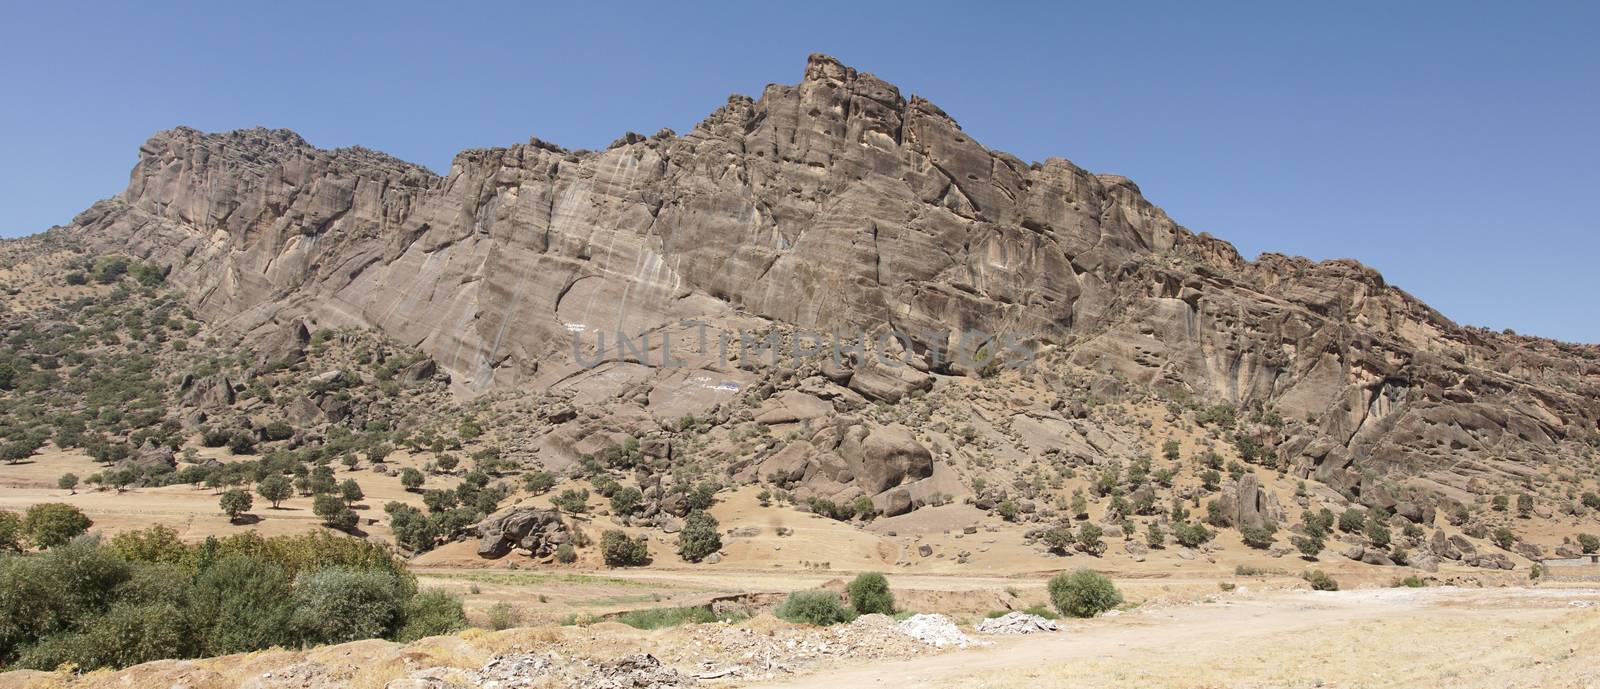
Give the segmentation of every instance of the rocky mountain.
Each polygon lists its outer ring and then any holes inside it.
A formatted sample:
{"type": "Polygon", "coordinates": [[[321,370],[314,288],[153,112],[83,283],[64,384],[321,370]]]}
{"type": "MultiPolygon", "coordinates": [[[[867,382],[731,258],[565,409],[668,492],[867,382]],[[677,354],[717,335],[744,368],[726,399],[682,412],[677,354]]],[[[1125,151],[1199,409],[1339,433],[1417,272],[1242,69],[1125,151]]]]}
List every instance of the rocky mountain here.
{"type": "MultiPolygon", "coordinates": [[[[366,149],[318,150],[290,131],[259,129],[212,134],[179,127],[145,142],[124,193],[96,204],[50,236],[93,252],[119,252],[165,270],[199,319],[263,348],[317,329],[365,326],[431,357],[461,400],[517,389],[561,396],[576,404],[626,401],[665,427],[687,414],[726,419],[740,395],[760,389],[769,424],[832,417],[872,400],[892,404],[953,376],[979,375],[958,356],[963,331],[1019,334],[1056,376],[1028,383],[1063,400],[1069,390],[1140,390],[1185,404],[1230,406],[1254,415],[1235,438],[1241,454],[1376,506],[1471,504],[1475,480],[1526,482],[1549,466],[1587,466],[1600,439],[1600,349],[1460,326],[1353,260],[1314,262],[1272,253],[1246,261],[1225,241],[1177,225],[1127,178],[1089,172],[1060,157],[1032,163],[980,145],[938,106],[826,56],[813,55],[797,85],[770,85],[758,99],[735,95],[688,133],[625,134],[603,151],[568,150],[544,141],[461,152],[445,176],[366,149]],[[906,369],[872,363],[763,373],[749,365],[691,356],[683,369],[658,365],[664,336],[687,342],[695,330],[684,321],[764,332],[906,333],[910,350],[895,353],[906,369]],[[597,337],[620,335],[651,342],[640,355],[592,368],[574,359],[574,337],[593,355],[597,337]]],[[[839,423],[792,462],[884,504],[902,482],[933,475],[934,457],[901,425],[839,423]]],[[[584,429],[542,444],[575,457],[595,420],[544,410],[541,424],[584,429]]],[[[1090,455],[1138,455],[1135,440],[1114,438],[1082,449],[1090,455]]],[[[1072,418],[1046,401],[1052,419],[1072,418]]]]}

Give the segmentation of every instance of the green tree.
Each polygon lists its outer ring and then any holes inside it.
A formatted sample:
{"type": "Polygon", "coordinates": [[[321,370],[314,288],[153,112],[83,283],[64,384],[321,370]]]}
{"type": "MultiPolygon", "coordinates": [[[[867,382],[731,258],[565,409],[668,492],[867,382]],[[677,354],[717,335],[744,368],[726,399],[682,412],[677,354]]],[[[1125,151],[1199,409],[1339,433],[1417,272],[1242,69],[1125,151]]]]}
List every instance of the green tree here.
{"type": "Polygon", "coordinates": [[[1180,545],[1190,548],[1196,548],[1212,539],[1215,534],[1203,525],[1186,522],[1180,522],[1173,526],[1173,537],[1180,545]]]}
{"type": "Polygon", "coordinates": [[[535,470],[525,475],[523,478],[524,487],[531,493],[537,495],[549,491],[555,484],[555,477],[547,471],[541,470],[535,470]]]}
{"type": "Polygon", "coordinates": [[[1338,524],[1339,530],[1348,533],[1360,533],[1365,528],[1366,516],[1366,512],[1354,507],[1345,510],[1339,517],[1338,524]]]}
{"type": "Polygon", "coordinates": [[[1312,570],[1303,575],[1313,590],[1320,591],[1339,591],[1339,585],[1335,579],[1321,570],[1312,570]]]}
{"type": "Polygon", "coordinates": [[[603,559],[608,566],[615,567],[641,566],[649,562],[648,546],[643,538],[636,539],[628,537],[625,532],[618,530],[607,530],[602,535],[600,546],[603,559]]]}
{"type": "Polygon", "coordinates": [[[715,518],[703,511],[697,511],[688,515],[678,537],[678,552],[685,561],[698,562],[718,551],[722,546],[718,529],[719,524],[715,518]]]}
{"type": "Polygon", "coordinates": [[[76,494],[76,488],[79,483],[79,478],[76,474],[68,472],[62,475],[58,480],[58,488],[69,490],[70,494],[76,494]]]}
{"type": "Polygon", "coordinates": [[[1313,559],[1317,557],[1324,548],[1324,536],[1320,533],[1314,534],[1308,533],[1304,535],[1298,535],[1291,538],[1291,541],[1303,556],[1313,559]]]}
{"type": "Polygon", "coordinates": [[[624,486],[618,488],[612,493],[610,501],[613,513],[619,516],[626,516],[631,514],[641,505],[643,498],[642,492],[636,488],[624,486]]]}
{"type": "Polygon", "coordinates": [[[339,494],[347,506],[352,506],[365,497],[363,490],[357,482],[353,479],[347,479],[339,484],[339,494]]]}
{"type": "Polygon", "coordinates": [[[1086,497],[1081,491],[1075,491],[1071,497],[1070,506],[1071,515],[1075,519],[1086,519],[1088,516],[1088,509],[1086,497]]]}
{"type": "Polygon", "coordinates": [[[1277,527],[1269,522],[1260,526],[1248,525],[1241,527],[1240,531],[1243,541],[1248,547],[1256,549],[1265,549],[1272,546],[1277,527]]]}
{"type": "Polygon", "coordinates": [[[1152,521],[1147,524],[1146,538],[1147,544],[1150,548],[1158,549],[1164,548],[1165,540],[1165,533],[1159,523],[1152,521]]]}
{"type": "Polygon", "coordinates": [[[1101,538],[1104,532],[1101,528],[1091,523],[1086,522],[1081,524],[1076,537],[1077,546],[1080,551],[1096,556],[1102,555],[1107,548],[1101,538]]]}
{"type": "Polygon", "coordinates": [[[233,489],[225,492],[220,496],[219,503],[221,508],[231,521],[236,522],[241,515],[249,511],[253,505],[253,501],[249,493],[241,489],[233,489]]]}
{"type": "Polygon", "coordinates": [[[414,492],[422,486],[425,480],[424,474],[415,468],[407,467],[401,470],[400,477],[401,484],[406,491],[414,492]]]}
{"type": "Polygon", "coordinates": [[[43,503],[30,506],[23,517],[22,530],[29,542],[40,548],[53,548],[63,545],[85,532],[93,523],[83,512],[73,506],[61,503],[43,503]]]}
{"type": "Polygon", "coordinates": [[[286,500],[292,496],[293,490],[290,480],[283,475],[274,475],[266,478],[259,482],[256,488],[257,494],[270,502],[273,509],[278,509],[282,501],[286,500]]]}
{"type": "Polygon", "coordinates": [[[1514,545],[1517,539],[1514,533],[1508,527],[1500,527],[1495,529],[1491,536],[1492,540],[1498,547],[1508,550],[1514,545]]]}
{"type": "Polygon", "coordinates": [[[857,614],[875,614],[893,615],[895,611],[895,600],[884,575],[877,572],[862,572],[846,586],[847,598],[857,614]]]}
{"type": "Polygon", "coordinates": [[[1517,511],[1520,518],[1526,519],[1531,518],[1534,508],[1534,499],[1530,494],[1522,493],[1517,496],[1517,511]]]}
{"type": "Polygon", "coordinates": [[[1080,569],[1068,574],[1059,574],[1049,580],[1047,587],[1053,605],[1061,614],[1074,617],[1087,618],[1112,609],[1123,602],[1123,598],[1109,579],[1089,569],[1080,569]]]}
{"type": "Polygon", "coordinates": [[[325,494],[316,496],[313,505],[313,511],[315,515],[322,519],[325,525],[338,530],[347,531],[354,528],[359,520],[358,515],[346,505],[341,498],[325,494]]]}
{"type": "Polygon", "coordinates": [[[1593,534],[1586,533],[1577,535],[1577,541],[1582,552],[1586,554],[1591,554],[1600,552],[1600,536],[1593,534]]]}
{"type": "Polygon", "coordinates": [[[1376,547],[1382,549],[1388,548],[1392,539],[1392,535],[1388,527],[1380,520],[1374,517],[1369,520],[1365,530],[1365,534],[1369,541],[1376,547]]]}
{"type": "Polygon", "coordinates": [[[586,511],[589,492],[585,489],[568,489],[551,499],[552,504],[559,509],[570,514],[578,514],[586,511]]]}

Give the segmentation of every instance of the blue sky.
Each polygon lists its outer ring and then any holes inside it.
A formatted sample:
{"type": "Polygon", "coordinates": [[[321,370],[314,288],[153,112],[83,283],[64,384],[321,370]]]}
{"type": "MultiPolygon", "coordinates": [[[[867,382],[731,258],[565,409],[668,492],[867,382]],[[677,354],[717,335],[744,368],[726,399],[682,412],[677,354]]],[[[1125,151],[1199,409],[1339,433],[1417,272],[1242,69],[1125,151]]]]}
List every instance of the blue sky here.
{"type": "Polygon", "coordinates": [[[1248,258],[1264,251],[1362,260],[1459,322],[1600,343],[1594,298],[1600,288],[1600,74],[1600,5],[1593,3],[1238,3],[1221,10],[1208,3],[917,3],[916,8],[810,1],[793,9],[752,3],[611,5],[604,9],[532,4],[278,2],[224,9],[221,3],[6,3],[0,19],[0,152],[0,236],[37,232],[122,189],[141,142],[153,132],[181,124],[213,131],[260,125],[293,128],[320,147],[362,144],[443,171],[461,148],[510,144],[534,135],[572,147],[601,148],[624,131],[686,130],[735,92],[758,96],[765,83],[798,81],[808,52],[826,52],[938,103],[982,143],[1032,161],[1059,154],[1091,170],[1129,175],[1180,223],[1233,241],[1248,258]]]}

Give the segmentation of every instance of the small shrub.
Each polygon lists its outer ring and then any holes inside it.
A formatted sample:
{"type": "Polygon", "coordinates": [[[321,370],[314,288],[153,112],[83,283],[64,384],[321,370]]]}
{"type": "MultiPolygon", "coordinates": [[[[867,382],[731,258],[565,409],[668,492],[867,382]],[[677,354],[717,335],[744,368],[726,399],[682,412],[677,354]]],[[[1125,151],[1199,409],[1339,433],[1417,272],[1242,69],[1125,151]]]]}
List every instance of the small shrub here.
{"type": "Polygon", "coordinates": [[[1123,602],[1123,598],[1109,579],[1099,573],[1086,569],[1080,569],[1069,574],[1059,574],[1049,580],[1048,589],[1052,603],[1061,614],[1074,617],[1086,618],[1114,608],[1123,602]]]}
{"type": "Polygon", "coordinates": [[[843,604],[837,595],[832,592],[823,590],[793,592],[774,610],[774,614],[780,618],[791,622],[823,626],[847,622],[854,618],[852,611],[843,604]]]}
{"type": "Polygon", "coordinates": [[[1173,535],[1175,540],[1184,547],[1195,548],[1207,542],[1215,535],[1203,525],[1185,522],[1173,525],[1173,535]]]}
{"type": "Polygon", "coordinates": [[[846,592],[850,603],[857,614],[879,614],[892,615],[895,610],[895,601],[886,579],[883,574],[876,572],[863,572],[847,585],[846,592]]]}
{"type": "Polygon", "coordinates": [[[1271,547],[1275,540],[1276,526],[1269,524],[1261,526],[1245,526],[1240,528],[1242,540],[1248,547],[1256,549],[1265,549],[1271,547]]]}
{"type": "Polygon", "coordinates": [[[1499,547],[1506,550],[1510,550],[1517,540],[1515,535],[1508,527],[1499,527],[1493,532],[1491,537],[1494,543],[1499,547]]]}
{"type": "Polygon", "coordinates": [[[420,593],[406,602],[403,615],[405,622],[396,636],[396,640],[404,643],[427,637],[453,633],[467,627],[467,620],[460,599],[441,589],[431,589],[420,593]]]}
{"type": "Polygon", "coordinates": [[[1312,570],[1304,573],[1304,578],[1311,586],[1313,590],[1320,591],[1339,591],[1339,586],[1336,580],[1321,570],[1312,570]]]}
{"type": "Polygon", "coordinates": [[[488,621],[491,629],[498,631],[518,626],[522,620],[521,610],[506,602],[497,602],[487,610],[488,621]]]}

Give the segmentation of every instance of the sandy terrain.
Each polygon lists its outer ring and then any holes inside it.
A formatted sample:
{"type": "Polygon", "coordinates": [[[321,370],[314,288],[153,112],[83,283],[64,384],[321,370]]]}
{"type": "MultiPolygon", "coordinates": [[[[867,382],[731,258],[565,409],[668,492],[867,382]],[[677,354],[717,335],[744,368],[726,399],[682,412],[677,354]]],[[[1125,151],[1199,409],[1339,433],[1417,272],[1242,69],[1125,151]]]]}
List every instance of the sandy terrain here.
{"type": "MultiPolygon", "coordinates": [[[[1337,592],[1272,589],[1212,593],[1187,600],[1148,598],[1137,606],[1091,620],[1064,620],[1062,631],[1019,637],[980,637],[986,647],[943,651],[915,643],[885,620],[820,629],[787,624],[765,614],[735,625],[712,624],[643,631],[612,623],[583,626],[540,626],[487,633],[479,629],[404,645],[375,640],[297,651],[270,651],[203,660],[165,661],[77,677],[48,673],[0,673],[0,688],[91,687],[379,687],[430,668],[477,669],[501,654],[534,653],[544,657],[597,662],[643,651],[685,675],[703,677],[697,686],[799,689],[918,686],[999,689],[1046,687],[1600,687],[1600,668],[1591,661],[1600,648],[1600,589],[1542,588],[1440,589],[1365,589],[1337,592]]],[[[580,577],[529,573],[528,580],[504,584],[499,594],[543,588],[577,593],[619,586],[647,594],[661,587],[707,591],[729,587],[727,578],[691,574],[630,576],[600,581],[580,577]]],[[[929,576],[894,578],[897,591],[945,589],[943,599],[958,608],[1004,589],[1001,581],[929,576]]],[[[794,579],[762,578],[749,583],[752,588],[806,584],[803,575],[794,579]]],[[[977,618],[956,613],[953,617],[965,627],[977,618]]]]}
{"type": "Polygon", "coordinates": [[[1591,660],[1600,649],[1600,591],[1575,589],[1438,589],[1375,589],[1322,593],[1291,591],[1237,594],[1196,606],[1163,607],[1094,620],[1066,622],[1064,632],[1000,640],[991,647],[911,660],[888,661],[751,686],[793,689],[888,686],[974,687],[1001,689],[1031,687],[1499,687],[1503,686],[1600,687],[1600,668],[1591,660]]]}

